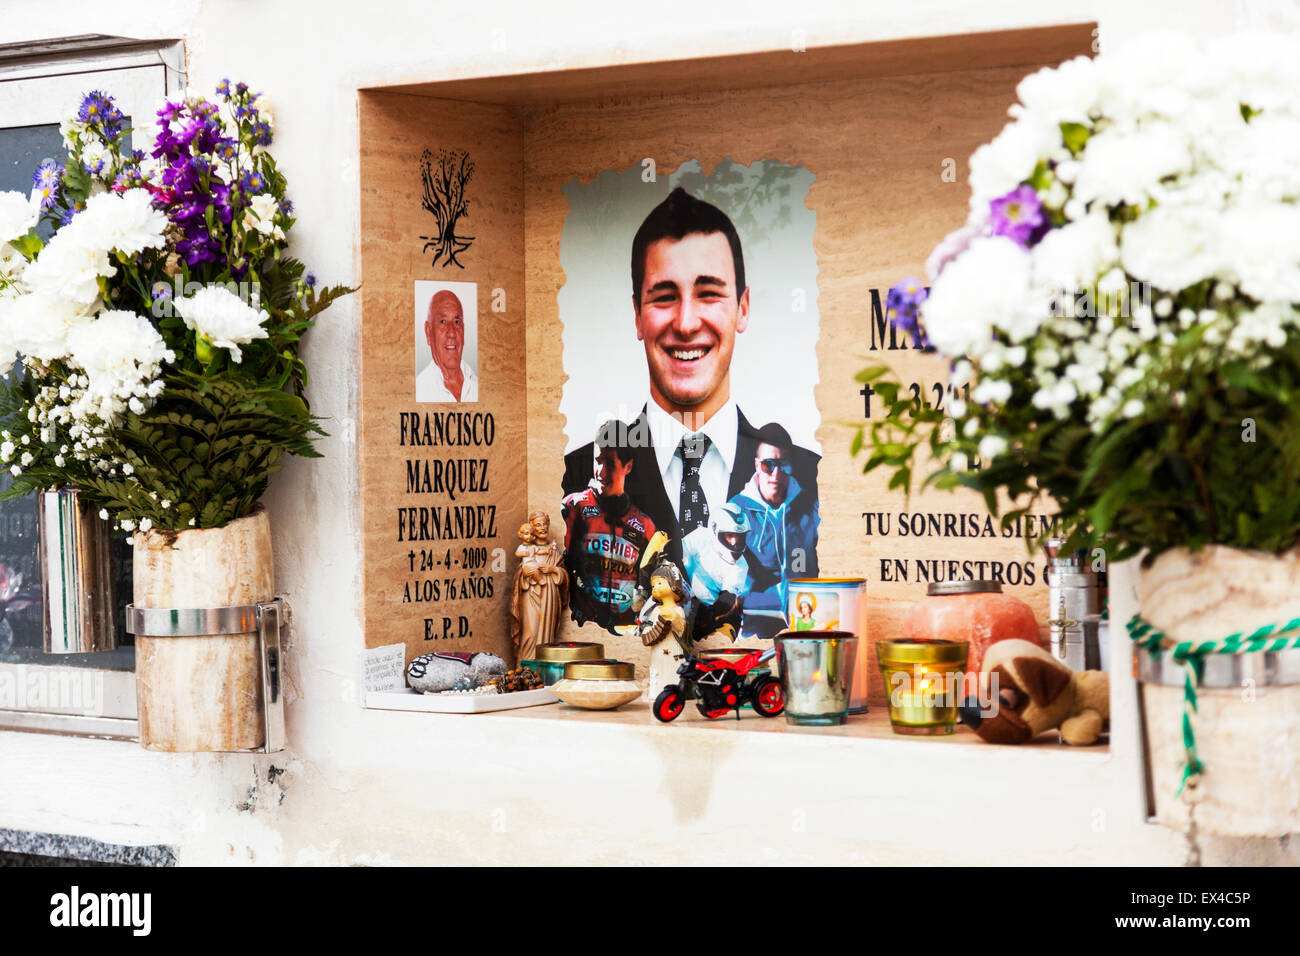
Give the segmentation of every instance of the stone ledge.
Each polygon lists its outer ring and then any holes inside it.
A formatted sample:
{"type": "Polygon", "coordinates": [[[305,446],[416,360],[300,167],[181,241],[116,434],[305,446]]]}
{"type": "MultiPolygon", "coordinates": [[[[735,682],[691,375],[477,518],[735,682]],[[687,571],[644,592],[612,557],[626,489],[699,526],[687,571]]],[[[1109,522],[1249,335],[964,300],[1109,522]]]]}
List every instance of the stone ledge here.
{"type": "MultiPolygon", "coordinates": [[[[651,717],[648,704],[638,701],[611,711],[586,711],[562,703],[477,714],[442,714],[388,711],[414,721],[434,720],[440,733],[453,734],[500,730],[503,723],[530,725],[540,741],[558,737],[563,731],[552,730],[558,725],[574,728],[607,730],[612,733],[677,734],[684,739],[711,736],[728,742],[802,738],[853,745],[859,742],[897,746],[916,753],[916,748],[941,748],[966,760],[986,750],[989,757],[1005,758],[1015,754],[1032,754],[1034,759],[1060,759],[1096,762],[1110,759],[1110,746],[1105,744],[1077,749],[1059,744],[1054,733],[1045,733],[1029,744],[1010,746],[989,744],[979,739],[970,729],[959,725],[953,735],[928,737],[893,734],[884,706],[874,706],[867,714],[851,715],[841,727],[790,726],[782,717],[765,719],[747,710],[740,716],[709,721],[690,706],[672,724],[662,724],[651,717]]],[[[368,708],[374,714],[381,708],[368,708]]]]}

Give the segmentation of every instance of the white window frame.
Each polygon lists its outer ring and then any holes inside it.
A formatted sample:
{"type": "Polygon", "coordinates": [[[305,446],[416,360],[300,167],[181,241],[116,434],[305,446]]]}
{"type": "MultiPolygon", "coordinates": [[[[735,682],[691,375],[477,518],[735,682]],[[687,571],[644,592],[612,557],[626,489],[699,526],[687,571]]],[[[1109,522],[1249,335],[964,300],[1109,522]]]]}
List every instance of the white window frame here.
{"type": "MultiPolygon", "coordinates": [[[[153,142],[145,140],[152,127],[152,117],[162,98],[185,88],[185,45],[179,40],[142,40],[97,35],[0,45],[0,128],[55,124],[74,114],[83,93],[99,88],[113,95],[122,111],[137,125],[133,137],[134,149],[149,149],[153,142]]],[[[26,730],[88,736],[133,739],[138,737],[135,672],[41,663],[0,663],[0,730],[26,730]]]]}

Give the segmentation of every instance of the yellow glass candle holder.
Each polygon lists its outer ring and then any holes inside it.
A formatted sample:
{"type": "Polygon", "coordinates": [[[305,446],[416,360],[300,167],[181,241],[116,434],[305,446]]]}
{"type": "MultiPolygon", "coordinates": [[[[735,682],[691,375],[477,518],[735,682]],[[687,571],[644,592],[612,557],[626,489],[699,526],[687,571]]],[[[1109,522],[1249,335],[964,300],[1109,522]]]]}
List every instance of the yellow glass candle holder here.
{"type": "Polygon", "coordinates": [[[891,723],[895,733],[910,735],[944,735],[954,733],[958,708],[963,695],[963,680],[968,654],[968,642],[936,639],[882,640],[877,642],[877,659],[884,678],[891,723]]]}

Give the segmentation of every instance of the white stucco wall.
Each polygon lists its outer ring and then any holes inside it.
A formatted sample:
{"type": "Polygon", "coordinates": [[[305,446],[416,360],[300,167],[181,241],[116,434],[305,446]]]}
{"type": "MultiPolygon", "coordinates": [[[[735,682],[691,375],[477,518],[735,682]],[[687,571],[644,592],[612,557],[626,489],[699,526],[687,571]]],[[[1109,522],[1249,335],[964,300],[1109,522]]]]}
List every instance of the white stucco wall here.
{"type": "MultiPolygon", "coordinates": [[[[126,743],[0,732],[0,827],[78,834],[112,842],[173,844],[183,863],[380,863],[722,860],[737,850],[757,861],[1179,863],[1182,838],[1138,821],[1135,743],[1120,734],[1109,757],[971,748],[944,760],[920,743],[689,731],[670,735],[591,724],[562,726],[540,737],[525,718],[465,719],[364,711],[356,695],[360,588],[355,449],[357,306],[347,300],[329,311],[307,340],[313,411],[332,419],[323,462],[290,463],[267,500],[275,523],[279,590],[289,595],[296,620],[289,660],[291,751],[271,757],[156,755],[126,743]],[[288,770],[268,783],[270,764],[288,770]]],[[[1207,36],[1243,23],[1297,24],[1291,3],[1194,0],[1134,3],[1129,0],[918,0],[914,3],[665,0],[648,6],[554,0],[549,4],[198,0],[108,5],[87,0],[6,0],[0,25],[0,43],[91,33],[185,39],[192,87],[207,91],[224,75],[267,90],[278,117],[275,151],[297,206],[296,252],[327,282],[357,277],[358,163],[356,88],[457,76],[783,48],[797,29],[814,45],[1096,20],[1103,44],[1125,42],[1143,29],[1173,22],[1207,36]]],[[[1278,840],[1212,843],[1209,861],[1300,863],[1300,848],[1278,840]]],[[[1117,723],[1132,697],[1116,687],[1117,723]]]]}

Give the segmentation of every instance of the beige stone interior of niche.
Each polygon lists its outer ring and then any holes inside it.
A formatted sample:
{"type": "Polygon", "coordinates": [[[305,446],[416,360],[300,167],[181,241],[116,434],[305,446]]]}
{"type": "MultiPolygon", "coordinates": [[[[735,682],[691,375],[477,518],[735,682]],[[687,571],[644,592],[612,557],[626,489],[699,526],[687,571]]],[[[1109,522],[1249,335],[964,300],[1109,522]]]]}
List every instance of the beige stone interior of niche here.
{"type": "MultiPolygon", "coordinates": [[[[383,372],[393,334],[372,318],[408,308],[410,278],[422,275],[419,258],[386,238],[402,233],[408,211],[385,194],[383,169],[431,138],[469,145],[482,157],[475,228],[492,239],[490,263],[476,281],[505,288],[524,302],[481,349],[498,391],[492,393],[498,422],[510,425],[492,454],[503,483],[501,544],[513,551],[513,532],[530,508],[545,508],[562,535],[559,506],[565,434],[559,407],[564,381],[558,294],[565,281],[558,253],[568,205],[561,187],[654,157],[661,175],[692,159],[709,169],[723,158],[745,163],[769,158],[806,166],[816,177],[806,202],[815,210],[819,314],[820,508],[819,558],[823,574],[867,577],[870,641],[895,635],[905,606],[925,593],[923,584],[881,582],[880,563],[891,558],[1029,561],[1039,574],[1034,586],[1007,587],[1047,620],[1042,561],[1018,539],[869,538],[863,533],[862,511],[935,511],[984,515],[983,501],[967,493],[928,492],[905,502],[881,471],[865,477],[847,447],[863,405],[853,373],[882,358],[868,351],[870,294],[920,270],[931,247],[965,220],[969,190],[965,180],[969,154],[1001,129],[1018,80],[1037,67],[1092,52],[1093,26],[1079,25],[509,76],[458,78],[361,93],[363,193],[363,432],[389,429],[392,410],[404,405],[383,372]],[[956,161],[956,182],[943,178],[945,161],[956,161]]],[[[367,645],[388,644],[405,611],[392,600],[391,582],[400,573],[382,503],[401,491],[394,467],[378,455],[362,457],[365,496],[367,645]]],[[[883,357],[903,381],[945,382],[944,366],[926,355],[902,350],[883,357]]],[[[608,654],[643,665],[647,654],[637,641],[566,622],[562,638],[604,642],[608,654]]],[[[871,654],[872,703],[883,704],[884,690],[871,654]]],[[[508,596],[494,597],[504,636],[508,596]]]]}

